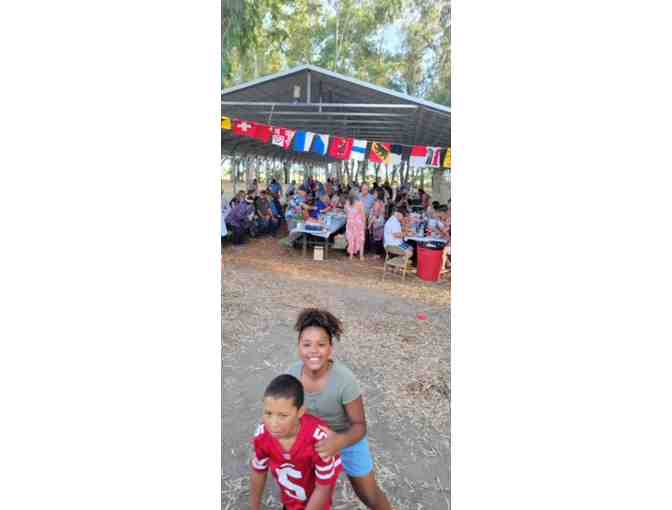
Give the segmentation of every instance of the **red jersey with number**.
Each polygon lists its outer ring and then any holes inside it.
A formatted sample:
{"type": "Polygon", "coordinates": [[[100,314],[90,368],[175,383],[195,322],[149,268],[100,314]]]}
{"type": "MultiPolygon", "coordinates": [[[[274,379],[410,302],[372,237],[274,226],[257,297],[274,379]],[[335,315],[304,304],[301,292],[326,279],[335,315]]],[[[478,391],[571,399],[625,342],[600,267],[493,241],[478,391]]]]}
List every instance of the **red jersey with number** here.
{"type": "Polygon", "coordinates": [[[266,430],[263,424],[259,425],[254,436],[253,443],[255,452],[251,464],[256,471],[264,472],[270,470],[280,488],[283,503],[287,510],[304,510],[316,484],[331,486],[332,496],[324,510],[331,510],[334,489],[342,469],[340,456],[331,457],[325,461],[316,453],[315,444],[326,436],[325,428],[327,423],[312,415],[304,414],[301,419],[300,431],[291,449],[287,452],[277,439],[266,430]]]}

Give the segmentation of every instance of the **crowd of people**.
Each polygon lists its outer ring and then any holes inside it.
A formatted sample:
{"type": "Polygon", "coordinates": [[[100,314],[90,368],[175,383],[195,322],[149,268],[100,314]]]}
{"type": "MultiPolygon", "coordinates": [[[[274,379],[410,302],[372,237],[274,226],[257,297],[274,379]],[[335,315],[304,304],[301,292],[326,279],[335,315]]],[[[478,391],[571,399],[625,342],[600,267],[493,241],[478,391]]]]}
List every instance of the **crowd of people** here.
{"type": "Polygon", "coordinates": [[[446,240],[444,262],[450,251],[450,205],[435,201],[422,187],[416,190],[409,186],[394,187],[386,180],[382,185],[376,180],[370,187],[368,182],[345,184],[334,178],[327,178],[325,183],[310,177],[298,186],[295,180],[291,182],[284,193],[282,185],[274,178],[263,190],[255,179],[247,191],[240,191],[229,203],[222,198],[222,237],[231,230],[234,244],[241,244],[249,237],[268,235],[276,236],[285,227],[289,233],[301,222],[320,220],[320,216],[331,211],[340,211],[347,216],[345,233],[348,254],[351,259],[358,257],[363,260],[367,251],[375,257],[383,257],[385,246],[397,246],[406,251],[413,249],[404,239],[410,232],[415,231],[418,222],[422,222],[435,236],[446,240]]]}
{"type": "Polygon", "coordinates": [[[259,189],[256,179],[247,191],[240,191],[228,202],[222,193],[222,209],[221,213],[222,241],[231,232],[234,244],[238,245],[244,243],[248,237],[257,237],[265,235],[275,236],[282,227],[285,221],[285,208],[282,202],[282,187],[274,178],[267,189],[259,189]]]}

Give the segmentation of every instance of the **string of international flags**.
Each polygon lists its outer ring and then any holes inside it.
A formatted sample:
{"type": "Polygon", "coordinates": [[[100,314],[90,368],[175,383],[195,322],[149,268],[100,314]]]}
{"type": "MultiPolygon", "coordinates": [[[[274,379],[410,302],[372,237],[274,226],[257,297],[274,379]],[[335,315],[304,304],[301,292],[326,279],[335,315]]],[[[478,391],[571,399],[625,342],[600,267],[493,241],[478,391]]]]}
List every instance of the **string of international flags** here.
{"type": "MultiPolygon", "coordinates": [[[[393,164],[401,164],[404,145],[378,142],[361,139],[346,138],[268,125],[251,121],[232,118],[221,116],[221,129],[232,131],[237,136],[252,138],[265,144],[277,145],[285,150],[292,150],[296,152],[312,152],[323,156],[327,155],[338,160],[365,161],[367,154],[367,148],[369,144],[368,158],[372,163],[393,164]]],[[[436,147],[419,145],[412,145],[408,160],[411,167],[438,167],[451,168],[451,148],[436,147]]]]}

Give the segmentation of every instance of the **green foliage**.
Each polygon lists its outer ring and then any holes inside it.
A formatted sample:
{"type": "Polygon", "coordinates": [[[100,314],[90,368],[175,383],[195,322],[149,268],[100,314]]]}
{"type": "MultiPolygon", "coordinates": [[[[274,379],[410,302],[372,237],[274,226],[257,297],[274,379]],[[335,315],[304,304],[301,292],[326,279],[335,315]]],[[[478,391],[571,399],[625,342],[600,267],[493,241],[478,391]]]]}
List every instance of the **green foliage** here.
{"type": "Polygon", "coordinates": [[[222,86],[226,87],[303,64],[313,64],[405,93],[444,104],[450,104],[450,0],[222,0],[222,86]],[[383,38],[384,30],[394,26],[401,39],[397,49],[383,38]]]}

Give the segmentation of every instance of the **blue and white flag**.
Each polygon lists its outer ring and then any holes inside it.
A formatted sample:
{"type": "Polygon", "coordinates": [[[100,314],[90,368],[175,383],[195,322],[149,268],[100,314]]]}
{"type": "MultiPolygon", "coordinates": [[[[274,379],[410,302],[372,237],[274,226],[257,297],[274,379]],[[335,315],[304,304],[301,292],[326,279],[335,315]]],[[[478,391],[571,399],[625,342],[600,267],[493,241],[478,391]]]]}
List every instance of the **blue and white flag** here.
{"type": "Polygon", "coordinates": [[[359,161],[363,161],[365,158],[367,145],[367,141],[365,140],[354,139],[351,153],[350,158],[352,160],[359,161]]]}
{"type": "Polygon", "coordinates": [[[323,156],[326,155],[328,147],[329,135],[320,134],[316,134],[314,138],[314,143],[311,151],[317,153],[323,156]]]}
{"type": "Polygon", "coordinates": [[[309,132],[297,131],[294,137],[294,150],[301,152],[309,152],[315,133],[309,132]]]}

